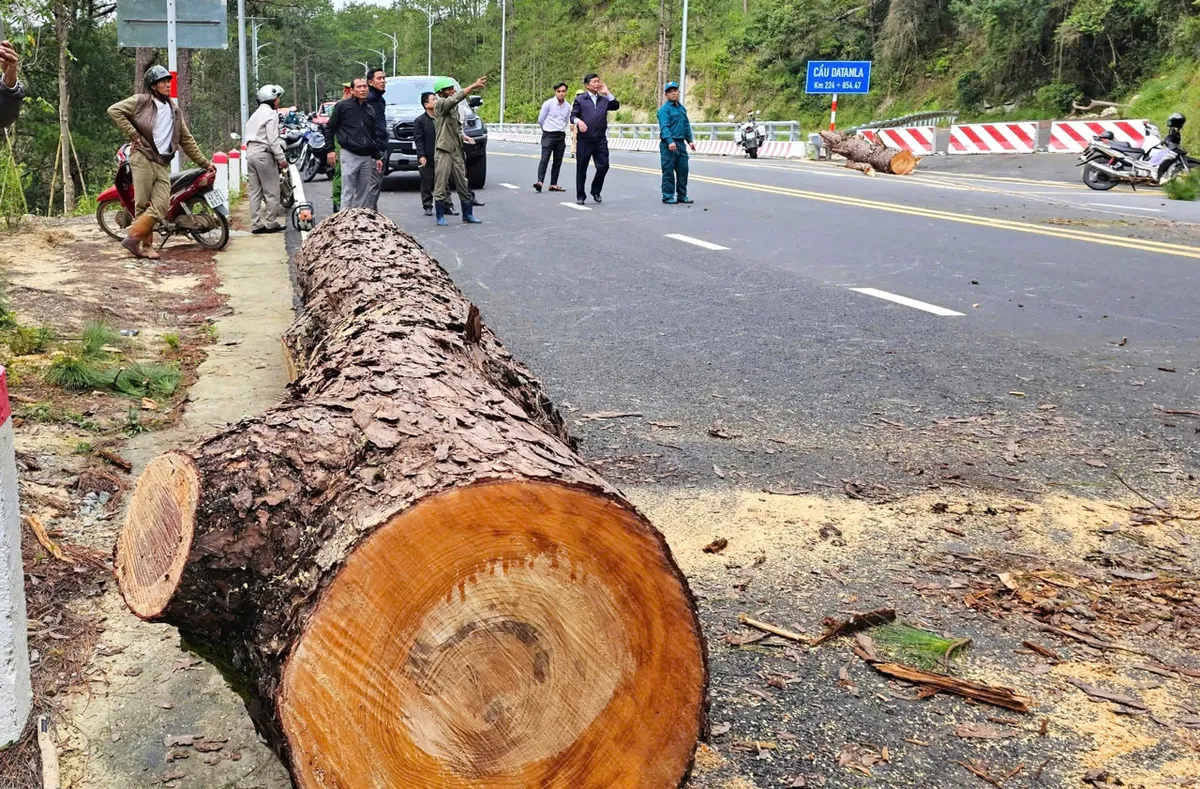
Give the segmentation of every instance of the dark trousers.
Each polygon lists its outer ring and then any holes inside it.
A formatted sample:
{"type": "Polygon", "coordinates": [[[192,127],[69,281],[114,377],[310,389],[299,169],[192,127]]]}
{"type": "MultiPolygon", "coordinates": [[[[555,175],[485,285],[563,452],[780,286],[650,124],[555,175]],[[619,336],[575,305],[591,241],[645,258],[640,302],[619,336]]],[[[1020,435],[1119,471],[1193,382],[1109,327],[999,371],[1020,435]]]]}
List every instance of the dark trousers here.
{"type": "Polygon", "coordinates": [[[577,190],[577,199],[582,200],[586,199],[585,186],[589,161],[595,161],[595,175],[592,182],[590,193],[594,195],[601,194],[605,178],[609,168],[609,151],[607,138],[587,139],[581,136],[577,142],[576,182],[577,190]]]}
{"type": "Polygon", "coordinates": [[[670,150],[667,143],[660,141],[660,162],[662,174],[662,194],[664,201],[677,196],[681,200],[687,197],[688,191],[687,186],[689,170],[689,157],[684,142],[677,143],[675,152],[670,150]]]}
{"type": "Polygon", "coordinates": [[[543,132],[541,143],[541,157],[538,169],[537,180],[539,184],[544,181],[547,167],[553,154],[553,165],[551,171],[551,185],[557,185],[566,146],[566,132],[543,132]]]}
{"type": "Polygon", "coordinates": [[[421,179],[420,184],[421,198],[423,209],[429,210],[433,208],[434,174],[434,162],[427,159],[427,164],[419,168],[420,175],[421,179]]]}

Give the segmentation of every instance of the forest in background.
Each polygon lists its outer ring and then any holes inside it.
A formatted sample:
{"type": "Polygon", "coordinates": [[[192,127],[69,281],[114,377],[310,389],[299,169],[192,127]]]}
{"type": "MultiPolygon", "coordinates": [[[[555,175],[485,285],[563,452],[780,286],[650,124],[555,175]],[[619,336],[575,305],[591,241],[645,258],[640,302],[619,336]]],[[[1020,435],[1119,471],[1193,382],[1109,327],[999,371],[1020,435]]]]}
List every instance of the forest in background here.
{"type": "MultiPolygon", "coordinates": [[[[1096,99],[1127,102],[1126,115],[1162,119],[1173,110],[1200,112],[1200,2],[1196,0],[690,0],[688,39],[688,103],[694,121],[719,120],[755,107],[768,119],[797,119],[814,128],[827,122],[827,97],[804,95],[805,62],[811,59],[870,59],[876,61],[871,95],[843,99],[838,122],[847,125],[929,109],[958,109],[964,118],[1050,118],[1069,114],[1072,102],[1096,99]]],[[[166,54],[117,48],[113,3],[102,0],[0,0],[8,34],[22,55],[22,77],[30,97],[10,138],[15,166],[0,167],[0,211],[11,217],[24,204],[30,213],[88,212],[89,198],[110,182],[115,150],[122,141],[104,110],[135,89],[135,75],[166,54]]],[[[363,70],[363,61],[403,74],[425,73],[428,17],[416,4],[432,12],[433,71],[468,81],[484,73],[493,79],[481,111],[487,121],[499,118],[500,0],[429,0],[388,5],[334,4],[329,0],[247,0],[247,13],[260,20],[260,81],[284,85],[286,102],[308,110],[320,99],[337,97],[340,84],[363,70]]],[[[578,84],[586,70],[599,70],[624,103],[618,121],[643,121],[653,116],[662,82],[678,77],[681,0],[508,0],[507,121],[531,122],[554,82],[578,84]]],[[[192,129],[208,151],[233,145],[228,135],[239,127],[235,2],[230,2],[230,48],[182,53],[181,90],[192,129]]],[[[1200,151],[1200,116],[1188,127],[1185,143],[1200,151]]]]}

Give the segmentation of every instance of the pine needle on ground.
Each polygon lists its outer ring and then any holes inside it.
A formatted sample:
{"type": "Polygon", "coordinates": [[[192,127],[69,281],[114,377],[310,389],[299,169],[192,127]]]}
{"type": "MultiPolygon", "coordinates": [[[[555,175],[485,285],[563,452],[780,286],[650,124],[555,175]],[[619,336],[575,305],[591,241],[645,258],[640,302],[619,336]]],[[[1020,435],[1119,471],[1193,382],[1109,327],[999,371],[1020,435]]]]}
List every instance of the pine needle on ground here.
{"type": "Polygon", "coordinates": [[[948,671],[950,660],[971,644],[971,638],[947,639],[935,633],[898,622],[894,622],[875,629],[870,633],[882,652],[888,654],[897,661],[928,670],[939,670],[948,671]]]}

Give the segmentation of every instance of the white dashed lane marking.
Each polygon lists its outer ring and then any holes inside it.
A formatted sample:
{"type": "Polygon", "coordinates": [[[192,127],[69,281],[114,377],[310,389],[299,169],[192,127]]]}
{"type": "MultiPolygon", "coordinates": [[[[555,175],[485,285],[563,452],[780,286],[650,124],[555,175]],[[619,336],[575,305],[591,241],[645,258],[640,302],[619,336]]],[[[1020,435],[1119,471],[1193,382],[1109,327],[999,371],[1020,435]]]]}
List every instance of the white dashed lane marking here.
{"type": "Polygon", "coordinates": [[[709,250],[720,251],[728,250],[730,248],[681,234],[666,234],[666,237],[686,243],[701,247],[709,250]]]}
{"type": "Polygon", "coordinates": [[[963,316],[963,313],[888,292],[872,288],[851,288],[852,291],[868,295],[941,316],[963,316]]]}

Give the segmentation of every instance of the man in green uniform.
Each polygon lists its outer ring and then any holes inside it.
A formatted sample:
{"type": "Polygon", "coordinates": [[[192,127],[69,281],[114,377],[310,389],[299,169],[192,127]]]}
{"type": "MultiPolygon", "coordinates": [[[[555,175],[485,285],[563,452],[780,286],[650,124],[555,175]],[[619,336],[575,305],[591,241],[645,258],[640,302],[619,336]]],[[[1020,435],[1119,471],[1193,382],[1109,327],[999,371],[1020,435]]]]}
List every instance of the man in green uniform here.
{"type": "Polygon", "coordinates": [[[686,147],[695,150],[692,131],[686,110],[679,100],[680,90],[678,83],[671,81],[665,87],[665,101],[656,114],[660,127],[660,162],[662,173],[662,203],[667,204],[690,204],[694,202],[688,195],[689,162],[686,147]]]}
{"type": "MultiPolygon", "coordinates": [[[[340,211],[341,188],[341,158],[339,155],[335,162],[333,179],[332,180],[332,189],[333,213],[340,211]]],[[[350,98],[351,92],[351,82],[343,83],[343,92],[342,99],[350,98]]],[[[340,147],[334,138],[332,142],[334,150],[340,153],[340,147]]],[[[332,110],[329,120],[332,121],[332,110]]]]}
{"type": "Polygon", "coordinates": [[[452,178],[463,208],[462,215],[464,223],[477,223],[481,221],[473,216],[474,200],[467,179],[463,148],[464,139],[458,105],[474,91],[487,85],[487,77],[481,77],[466,88],[455,93],[454,81],[443,76],[434,83],[434,92],[439,96],[434,109],[436,134],[434,202],[438,225],[447,226],[445,218],[445,204],[449,196],[449,183],[452,178]]]}

